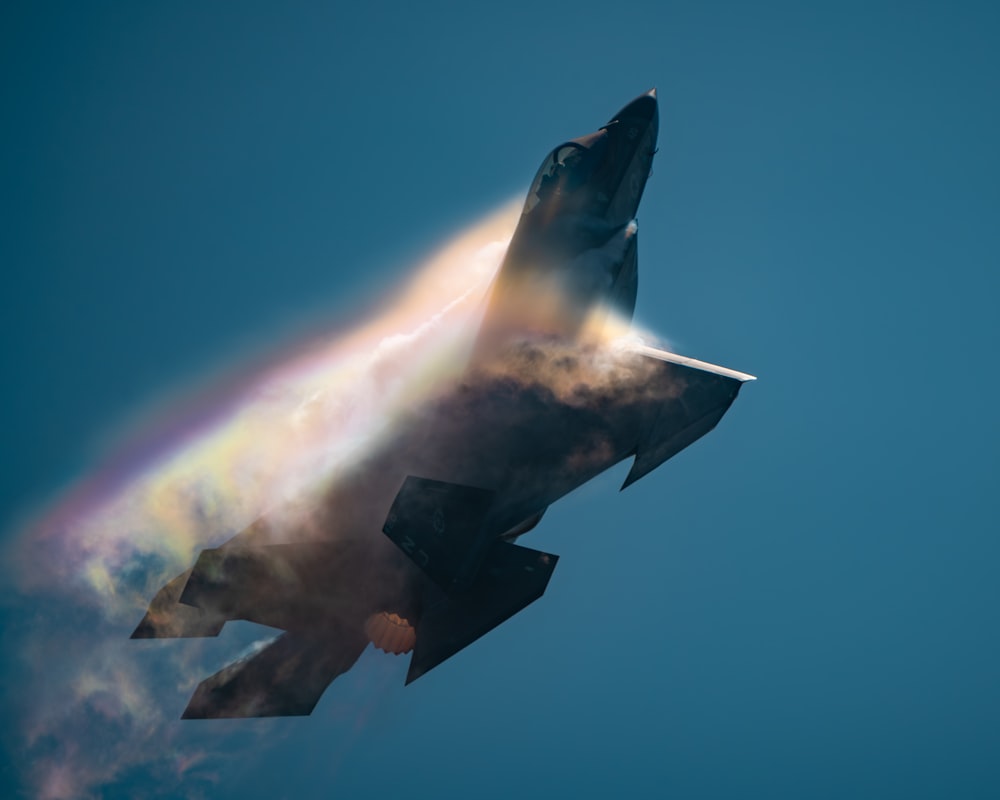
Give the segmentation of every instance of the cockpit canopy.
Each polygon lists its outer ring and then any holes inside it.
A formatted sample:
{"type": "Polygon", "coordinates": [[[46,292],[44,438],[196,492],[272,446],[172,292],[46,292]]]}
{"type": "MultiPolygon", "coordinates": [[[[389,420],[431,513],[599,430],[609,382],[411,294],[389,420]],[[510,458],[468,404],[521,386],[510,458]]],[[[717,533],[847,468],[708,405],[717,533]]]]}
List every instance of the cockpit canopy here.
{"type": "Polygon", "coordinates": [[[565,197],[573,195],[577,190],[586,185],[602,161],[607,144],[607,133],[603,129],[595,133],[564,143],[551,152],[542,163],[537,173],[527,196],[523,213],[528,214],[540,203],[556,195],[565,197]]]}

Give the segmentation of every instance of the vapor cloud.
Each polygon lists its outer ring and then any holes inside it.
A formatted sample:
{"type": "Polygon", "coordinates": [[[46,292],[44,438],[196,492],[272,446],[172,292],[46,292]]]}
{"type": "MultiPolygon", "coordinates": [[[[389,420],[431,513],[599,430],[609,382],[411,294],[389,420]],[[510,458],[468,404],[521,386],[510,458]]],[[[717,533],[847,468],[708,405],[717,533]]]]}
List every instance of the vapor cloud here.
{"type": "MultiPolygon", "coordinates": [[[[415,413],[433,413],[442,435],[462,442],[471,420],[488,411],[515,430],[539,408],[559,409],[549,419],[547,435],[557,437],[560,424],[592,432],[587,450],[570,453],[570,463],[550,465],[554,479],[603,462],[622,445],[607,432],[612,416],[630,412],[672,390],[655,380],[651,364],[627,355],[642,344],[600,312],[584,351],[546,340],[513,347],[483,371],[464,372],[486,293],[516,224],[518,207],[512,204],[468,229],[431,258],[383,313],[354,331],[301,351],[262,372],[213,416],[215,424],[164,448],[146,467],[124,480],[110,481],[100,463],[20,534],[9,557],[23,621],[8,637],[18,656],[24,683],[18,686],[22,739],[17,757],[34,792],[49,800],[100,796],[103,788],[142,774],[150,794],[199,796],[213,781],[213,765],[224,759],[231,727],[187,728],[177,718],[198,681],[232,658],[233,644],[247,653],[264,645],[259,633],[225,629],[220,639],[131,642],[127,638],[159,587],[192,565],[201,549],[221,544],[265,513],[274,528],[310,525],[311,509],[335,487],[344,467],[380,452],[393,432],[411,427],[415,413]]],[[[635,231],[631,227],[601,249],[583,255],[579,266],[599,281],[635,231]]],[[[250,722],[260,739],[276,736],[275,722],[250,722]]],[[[390,441],[416,454],[420,446],[403,438],[390,441]]],[[[500,427],[481,433],[485,439],[504,435],[500,427]]],[[[479,469],[472,457],[461,469],[479,469]]],[[[553,294],[552,308],[565,300],[553,294]]]]}
{"type": "MultiPolygon", "coordinates": [[[[221,409],[214,409],[215,424],[193,435],[183,430],[135,475],[113,476],[114,451],[16,535],[6,557],[19,622],[5,634],[6,652],[13,654],[21,683],[8,689],[9,702],[21,718],[14,757],[32,793],[48,799],[97,797],[116,782],[142,774],[145,795],[200,796],[212,782],[211,764],[224,757],[228,728],[194,731],[176,719],[198,680],[217,669],[222,641],[237,645],[248,633],[224,631],[219,639],[135,643],[127,638],[158,587],[189,566],[202,548],[220,544],[264,512],[292,507],[331,481],[340,466],[376,444],[396,417],[439,383],[461,371],[468,333],[516,223],[518,207],[512,203],[464,231],[416,270],[415,277],[374,320],[318,346],[312,344],[260,373],[221,409]]],[[[268,721],[254,721],[254,731],[272,728],[268,721]]]]}

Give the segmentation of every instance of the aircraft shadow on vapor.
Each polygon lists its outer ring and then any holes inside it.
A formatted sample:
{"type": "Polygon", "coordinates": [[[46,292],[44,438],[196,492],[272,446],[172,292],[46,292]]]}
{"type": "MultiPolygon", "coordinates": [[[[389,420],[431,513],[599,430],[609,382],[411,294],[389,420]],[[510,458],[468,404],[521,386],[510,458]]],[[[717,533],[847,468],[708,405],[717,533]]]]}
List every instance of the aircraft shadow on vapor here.
{"type": "Polygon", "coordinates": [[[262,650],[219,671],[200,683],[182,716],[186,718],[309,715],[330,681],[350,668],[370,642],[390,653],[412,652],[406,682],[412,682],[542,596],[559,557],[513,543],[534,527],[550,504],[620,461],[635,457],[623,489],[714,428],[751,376],[644,346],[613,350],[591,344],[584,334],[604,308],[631,320],[637,293],[637,236],[634,218],[650,171],[659,128],[655,89],[628,104],[597,132],[562,144],[546,157],[529,191],[523,212],[488,298],[467,366],[459,380],[400,419],[389,437],[330,487],[302,530],[286,530],[279,515],[265,515],[222,546],[202,551],[193,567],[161,588],[132,638],[217,636],[227,620],[248,620],[285,631],[262,650]]]}

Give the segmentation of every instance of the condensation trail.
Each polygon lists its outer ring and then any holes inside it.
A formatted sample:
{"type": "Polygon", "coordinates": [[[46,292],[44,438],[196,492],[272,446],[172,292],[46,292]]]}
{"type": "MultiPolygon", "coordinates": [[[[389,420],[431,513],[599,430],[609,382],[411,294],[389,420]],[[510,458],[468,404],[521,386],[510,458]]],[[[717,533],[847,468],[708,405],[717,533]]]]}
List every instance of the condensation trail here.
{"type": "Polygon", "coordinates": [[[17,535],[7,561],[21,600],[46,609],[44,625],[22,625],[13,636],[28,685],[20,687],[25,748],[20,762],[30,765],[33,792],[46,798],[91,797],[137,766],[167,776],[164,786],[174,786],[203,761],[202,746],[178,737],[177,702],[205,671],[200,643],[158,654],[155,663],[126,638],[160,584],[189,566],[200,549],[228,539],[264,511],[281,508],[316,491],[380,439],[397,415],[426,395],[435,384],[460,373],[483,298],[513,232],[519,209],[513,202],[468,228],[420,267],[400,295],[369,322],[317,346],[314,338],[245,383],[242,391],[199,416],[215,420],[199,432],[181,431],[133,474],[109,477],[116,454],[96,466],[17,535]],[[165,687],[167,674],[184,676],[165,687]]]}

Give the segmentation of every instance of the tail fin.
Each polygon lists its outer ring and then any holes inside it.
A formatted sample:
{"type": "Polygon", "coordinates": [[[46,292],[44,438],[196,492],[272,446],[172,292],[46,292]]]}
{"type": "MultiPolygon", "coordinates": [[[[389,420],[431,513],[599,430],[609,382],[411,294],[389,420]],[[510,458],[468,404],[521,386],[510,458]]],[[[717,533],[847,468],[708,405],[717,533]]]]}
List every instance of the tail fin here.
{"type": "Polygon", "coordinates": [[[411,476],[406,478],[390,509],[382,531],[418,566],[445,591],[467,584],[477,570],[487,543],[482,536],[482,525],[494,496],[492,491],[475,487],[411,476]]]}
{"type": "Polygon", "coordinates": [[[417,625],[417,639],[405,682],[410,683],[467,646],[542,596],[558,561],[557,556],[497,540],[491,547],[473,585],[466,591],[440,596],[426,607],[417,625]]]}

